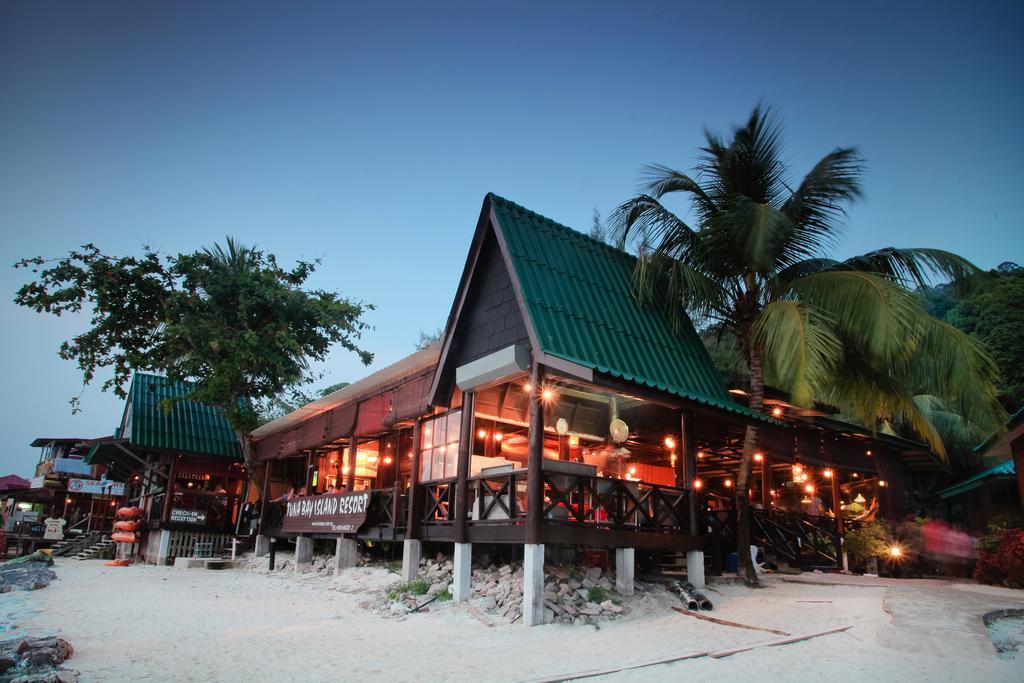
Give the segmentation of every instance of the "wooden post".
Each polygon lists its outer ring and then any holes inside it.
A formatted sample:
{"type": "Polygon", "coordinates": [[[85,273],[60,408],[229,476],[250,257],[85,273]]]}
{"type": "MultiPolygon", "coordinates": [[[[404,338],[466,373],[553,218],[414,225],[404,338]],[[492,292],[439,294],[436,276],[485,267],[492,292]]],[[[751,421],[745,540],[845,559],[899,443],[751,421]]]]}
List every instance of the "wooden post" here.
{"type": "Polygon", "coordinates": [[[419,499],[420,495],[419,487],[420,473],[422,418],[417,418],[414,424],[412,435],[412,450],[413,454],[409,482],[407,509],[406,539],[419,539],[420,525],[419,499]]]}
{"type": "Polygon", "coordinates": [[[684,476],[684,486],[689,491],[688,500],[689,527],[691,535],[697,535],[697,490],[694,486],[697,474],[696,446],[693,433],[693,415],[691,411],[683,410],[681,417],[680,429],[681,435],[680,450],[682,455],[684,476]]]}
{"type": "Polygon", "coordinates": [[[258,523],[258,529],[257,533],[262,536],[263,532],[265,516],[272,462],[267,460],[264,465],[265,469],[265,475],[263,481],[260,503],[260,507],[258,523]]]}
{"type": "Polygon", "coordinates": [[[350,437],[349,464],[349,470],[346,479],[346,493],[355,491],[355,478],[358,449],[358,442],[354,432],[350,437]]]}
{"type": "Polygon", "coordinates": [[[762,503],[763,509],[767,511],[771,509],[771,496],[770,492],[773,487],[772,474],[772,465],[770,456],[766,451],[762,456],[762,461],[761,465],[762,469],[761,483],[762,491],[762,503]]]}
{"type": "Polygon", "coordinates": [[[526,544],[531,545],[541,544],[541,528],[544,500],[543,479],[542,475],[544,434],[544,408],[542,396],[543,370],[535,360],[531,372],[531,382],[527,479],[527,509],[526,544]]]}
{"type": "Polygon", "coordinates": [[[174,490],[175,474],[175,470],[177,455],[171,455],[167,482],[165,489],[164,503],[161,518],[162,523],[167,523],[169,520],[174,490]]]}
{"type": "Polygon", "coordinates": [[[835,516],[836,530],[836,557],[837,567],[843,568],[842,553],[844,531],[843,516],[841,508],[841,494],[839,480],[839,473],[836,467],[832,466],[831,486],[833,503],[833,511],[835,516]]]}
{"type": "Polygon", "coordinates": [[[559,435],[558,439],[559,451],[559,460],[564,461],[570,461],[570,452],[568,439],[568,435],[559,435]]]}
{"type": "Polygon", "coordinates": [[[462,417],[457,466],[454,531],[456,543],[466,543],[467,531],[466,527],[469,514],[468,507],[468,477],[475,433],[474,417],[475,407],[475,391],[468,391],[463,394],[462,407],[462,417]]]}

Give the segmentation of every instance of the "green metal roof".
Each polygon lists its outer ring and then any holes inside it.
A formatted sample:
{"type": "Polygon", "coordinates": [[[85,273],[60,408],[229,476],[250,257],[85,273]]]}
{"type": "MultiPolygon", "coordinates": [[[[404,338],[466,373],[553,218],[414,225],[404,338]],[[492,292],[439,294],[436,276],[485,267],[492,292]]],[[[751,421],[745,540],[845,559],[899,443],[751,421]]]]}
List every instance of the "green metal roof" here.
{"type": "Polygon", "coordinates": [[[986,483],[986,480],[994,477],[1003,478],[1010,478],[1015,477],[1015,468],[1013,460],[1007,460],[992,467],[982,472],[943,490],[937,492],[937,496],[942,499],[950,498],[980,487],[986,483]]]}
{"type": "Polygon", "coordinates": [[[235,433],[220,409],[198,402],[185,399],[195,390],[191,383],[171,380],[165,377],[137,372],[133,378],[128,398],[130,414],[127,432],[120,437],[128,439],[131,446],[166,449],[182,453],[191,453],[241,459],[241,454],[235,433]],[[169,403],[165,409],[164,401],[180,399],[169,403]]]}
{"type": "Polygon", "coordinates": [[[688,319],[679,331],[674,331],[663,309],[639,304],[631,287],[636,258],[491,193],[488,197],[507,247],[542,352],[621,379],[659,390],[711,407],[772,422],[770,418],[733,402],[719,373],[688,319]]]}

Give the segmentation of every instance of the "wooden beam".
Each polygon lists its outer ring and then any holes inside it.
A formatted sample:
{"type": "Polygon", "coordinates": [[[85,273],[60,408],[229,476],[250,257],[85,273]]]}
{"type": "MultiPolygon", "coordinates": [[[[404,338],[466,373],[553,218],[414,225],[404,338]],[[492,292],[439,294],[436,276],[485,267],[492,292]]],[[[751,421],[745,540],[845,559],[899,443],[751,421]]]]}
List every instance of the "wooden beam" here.
{"type": "Polygon", "coordinates": [[[463,393],[462,406],[462,416],[458,456],[457,469],[455,508],[455,543],[466,543],[466,525],[468,517],[468,477],[475,433],[474,417],[476,392],[471,390],[463,393]]]}
{"type": "Polygon", "coordinates": [[[165,491],[163,508],[161,516],[161,521],[166,524],[169,520],[174,490],[174,479],[177,456],[171,456],[168,473],[167,484],[165,491]]]}
{"type": "Polygon", "coordinates": [[[697,536],[697,490],[693,487],[697,472],[696,445],[694,437],[693,420],[693,412],[683,409],[680,424],[680,434],[681,438],[679,446],[684,464],[684,487],[689,491],[688,500],[689,531],[692,536],[697,536]]]}
{"type": "Polygon", "coordinates": [[[358,448],[358,441],[354,432],[350,437],[349,460],[349,470],[346,479],[346,492],[353,492],[355,489],[355,476],[357,464],[358,448]]]}
{"type": "Polygon", "coordinates": [[[772,466],[771,457],[768,451],[764,451],[762,455],[761,471],[762,501],[763,510],[771,510],[771,496],[770,492],[773,487],[772,474],[772,466]]]}
{"type": "Polygon", "coordinates": [[[414,423],[412,435],[412,450],[413,456],[411,466],[407,510],[406,537],[412,539],[420,539],[420,521],[419,508],[421,494],[419,485],[420,473],[422,418],[417,418],[414,423]]]}
{"type": "Polygon", "coordinates": [[[544,373],[541,365],[534,360],[531,370],[531,379],[527,487],[527,522],[526,543],[532,545],[540,543],[544,496],[542,472],[544,435],[544,406],[542,396],[542,386],[544,379],[544,373]]]}

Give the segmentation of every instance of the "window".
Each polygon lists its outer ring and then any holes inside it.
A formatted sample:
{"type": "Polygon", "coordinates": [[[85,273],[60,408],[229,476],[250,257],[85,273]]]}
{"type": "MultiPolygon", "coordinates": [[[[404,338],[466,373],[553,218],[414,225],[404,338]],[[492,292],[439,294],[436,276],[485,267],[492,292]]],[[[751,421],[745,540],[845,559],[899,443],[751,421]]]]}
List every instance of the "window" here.
{"type": "Polygon", "coordinates": [[[424,421],[421,432],[421,461],[420,480],[425,481],[456,476],[462,415],[461,410],[455,411],[424,421]]]}

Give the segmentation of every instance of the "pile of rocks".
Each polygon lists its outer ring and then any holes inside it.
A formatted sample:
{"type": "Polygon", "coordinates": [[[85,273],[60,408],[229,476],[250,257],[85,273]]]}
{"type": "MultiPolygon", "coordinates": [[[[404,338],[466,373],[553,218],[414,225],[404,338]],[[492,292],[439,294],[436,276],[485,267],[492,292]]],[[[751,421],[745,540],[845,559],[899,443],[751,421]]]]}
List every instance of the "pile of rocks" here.
{"type": "Polygon", "coordinates": [[[5,593],[15,590],[27,591],[40,589],[46,587],[49,583],[57,578],[55,573],[43,562],[25,562],[19,564],[0,566],[0,593],[5,593]]]}
{"type": "Polygon", "coordinates": [[[65,640],[58,637],[43,637],[41,638],[20,638],[0,642],[0,681],[14,683],[71,683],[78,680],[78,672],[62,668],[61,664],[73,655],[73,647],[65,640]]]}
{"type": "MultiPolygon", "coordinates": [[[[613,618],[625,612],[621,597],[614,589],[614,575],[597,568],[547,566],[545,570],[546,582],[544,588],[545,622],[585,624],[601,619],[613,618]]],[[[381,614],[403,615],[419,608],[435,597],[430,609],[450,601],[454,564],[441,553],[435,559],[421,559],[417,580],[407,584],[399,583],[363,606],[381,614]]],[[[510,623],[521,619],[523,602],[523,569],[521,563],[514,563],[476,567],[472,570],[470,606],[483,613],[510,623]]]]}

